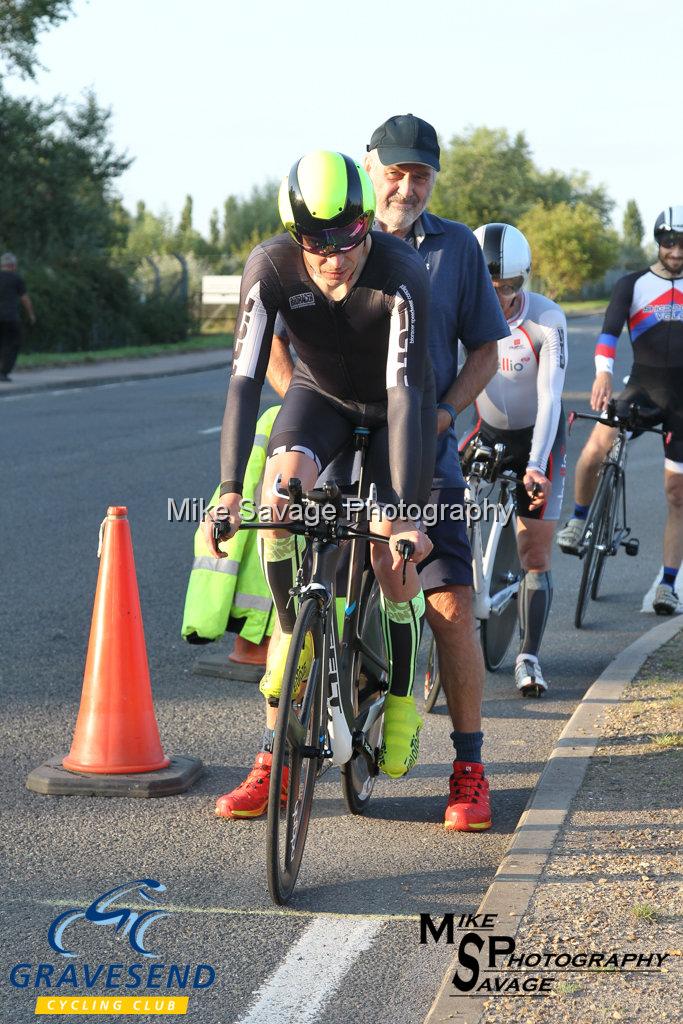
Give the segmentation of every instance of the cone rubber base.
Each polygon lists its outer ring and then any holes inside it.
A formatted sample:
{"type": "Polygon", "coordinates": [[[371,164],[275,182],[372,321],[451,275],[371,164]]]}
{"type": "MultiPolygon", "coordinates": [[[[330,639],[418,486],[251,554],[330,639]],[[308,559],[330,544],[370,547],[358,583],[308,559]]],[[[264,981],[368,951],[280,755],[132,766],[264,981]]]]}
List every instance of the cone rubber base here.
{"type": "Polygon", "coordinates": [[[232,641],[220,640],[209,646],[202,648],[200,653],[193,667],[193,674],[209,676],[244,682],[259,683],[265,670],[265,666],[231,662],[228,657],[232,649],[232,641]]]}
{"type": "Polygon", "coordinates": [[[151,798],[175,795],[188,790],[203,773],[203,762],[198,759],[178,756],[172,758],[167,768],[145,773],[107,775],[70,772],[63,767],[61,758],[52,759],[30,773],[26,782],[27,789],[45,795],[67,795],[151,798]]]}

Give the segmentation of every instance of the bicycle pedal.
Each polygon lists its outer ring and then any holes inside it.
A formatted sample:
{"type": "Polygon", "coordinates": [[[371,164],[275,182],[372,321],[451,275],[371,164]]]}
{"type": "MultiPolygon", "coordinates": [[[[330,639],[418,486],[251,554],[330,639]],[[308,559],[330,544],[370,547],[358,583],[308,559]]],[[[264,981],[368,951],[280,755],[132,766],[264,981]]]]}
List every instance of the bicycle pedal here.
{"type": "Polygon", "coordinates": [[[582,553],[579,549],[572,547],[564,546],[560,544],[559,546],[563,553],[573,555],[578,557],[582,557],[582,553]]]}
{"type": "Polygon", "coordinates": [[[540,698],[544,692],[543,688],[536,684],[531,684],[522,688],[521,693],[524,698],[540,698]]]}
{"type": "Polygon", "coordinates": [[[639,551],[639,540],[635,538],[631,538],[622,542],[625,549],[626,554],[633,557],[638,555],[639,551]]]}

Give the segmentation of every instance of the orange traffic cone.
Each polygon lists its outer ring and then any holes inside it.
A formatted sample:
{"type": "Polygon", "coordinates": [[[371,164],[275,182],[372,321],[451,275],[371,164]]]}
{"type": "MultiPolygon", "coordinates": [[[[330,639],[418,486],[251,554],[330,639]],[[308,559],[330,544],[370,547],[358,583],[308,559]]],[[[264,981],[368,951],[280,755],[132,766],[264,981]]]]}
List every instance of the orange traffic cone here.
{"type": "Polygon", "coordinates": [[[101,556],[80,707],[71,750],[61,763],[62,770],[51,785],[45,785],[45,768],[55,770],[56,764],[50,763],[29,776],[29,788],[48,793],[63,793],[65,789],[109,795],[165,795],[188,788],[201,771],[201,762],[185,758],[175,758],[172,766],[162,748],[153,705],[143,626],[130,532],[126,506],[108,507],[101,543],[101,556]],[[110,786],[102,779],[87,787],[81,786],[72,772],[91,776],[124,776],[160,772],[159,785],[141,784],[139,779],[132,779],[127,787],[120,778],[110,786]]]}
{"type": "Polygon", "coordinates": [[[69,755],[63,759],[63,766],[72,771],[107,774],[147,772],[167,767],[170,762],[163,752],[154,711],[140,604],[130,531],[126,506],[108,507],[102,543],[102,549],[80,708],[73,741],[69,755]]]}

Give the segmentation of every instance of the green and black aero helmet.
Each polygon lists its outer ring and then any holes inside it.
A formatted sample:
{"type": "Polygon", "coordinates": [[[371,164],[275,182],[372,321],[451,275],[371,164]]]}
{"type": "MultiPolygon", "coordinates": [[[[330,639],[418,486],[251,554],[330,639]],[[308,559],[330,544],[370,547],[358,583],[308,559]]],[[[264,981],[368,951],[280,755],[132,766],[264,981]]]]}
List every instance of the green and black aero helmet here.
{"type": "Polygon", "coordinates": [[[376,203],[373,185],[366,171],[350,157],[337,152],[318,150],[304,155],[293,165],[287,178],[283,179],[279,194],[279,212],[285,228],[303,249],[317,255],[328,255],[353,249],[362,242],[372,227],[376,203]]]}

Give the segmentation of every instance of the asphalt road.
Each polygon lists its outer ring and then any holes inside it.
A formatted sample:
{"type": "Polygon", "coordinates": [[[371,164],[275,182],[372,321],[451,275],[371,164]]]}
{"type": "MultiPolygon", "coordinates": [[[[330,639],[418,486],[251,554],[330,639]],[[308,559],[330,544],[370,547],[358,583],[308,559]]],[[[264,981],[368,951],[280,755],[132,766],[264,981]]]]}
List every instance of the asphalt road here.
{"type": "MultiPolygon", "coordinates": [[[[265,889],[265,823],[229,823],[213,818],[214,799],[242,780],[260,737],[262,702],[255,687],[191,674],[197,651],[180,640],[182,605],[192,551],[192,525],[167,522],[167,498],[209,496],[218,475],[218,434],[205,432],[221,421],[227,374],[215,371],[179,377],[5,398],[0,405],[2,447],[2,524],[1,681],[4,716],[0,832],[5,862],[2,885],[2,1019],[6,1024],[34,1020],[34,997],[57,989],[12,989],[7,976],[13,963],[68,963],[47,946],[49,922],[66,906],[81,907],[120,882],[147,877],[165,883],[171,916],[155,923],[148,934],[161,963],[213,964],[216,982],[191,995],[188,1016],[202,1024],[312,1020],[415,1024],[423,1020],[452,952],[444,946],[420,946],[416,914],[474,911],[488,886],[555,739],[587,687],[615,654],[655,622],[638,609],[659,564],[663,514],[661,441],[651,435],[634,444],[629,459],[629,508],[642,551],[636,560],[622,554],[606,567],[604,599],[591,609],[585,631],[571,626],[580,563],[558,552],[554,562],[555,596],[541,661],[551,690],[541,702],[523,702],[513,689],[512,659],[486,682],[484,755],[493,787],[494,829],[480,835],[446,834],[441,826],[451,755],[444,704],[425,722],[420,765],[403,781],[380,780],[366,819],[346,815],[336,770],[326,773],[316,791],[316,803],[298,889],[291,911],[274,910],[265,889]],[[207,769],[203,779],[184,796],[152,801],[39,796],[24,789],[26,774],[49,756],[68,752],[77,711],[97,573],[97,530],[109,504],[126,504],[129,510],[158,720],[166,752],[202,757],[207,769]]],[[[592,377],[592,345],[600,324],[595,317],[571,323],[567,407],[583,408],[592,377]]],[[[81,922],[70,926],[76,965],[135,961],[125,936],[81,922]]],[[[578,423],[569,443],[570,469],[589,428],[578,423]]],[[[627,345],[622,342],[617,374],[628,368],[627,345]]],[[[67,983],[56,994],[72,995],[67,983]]]]}

